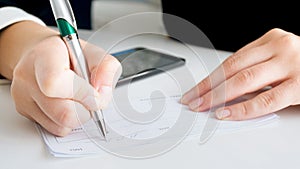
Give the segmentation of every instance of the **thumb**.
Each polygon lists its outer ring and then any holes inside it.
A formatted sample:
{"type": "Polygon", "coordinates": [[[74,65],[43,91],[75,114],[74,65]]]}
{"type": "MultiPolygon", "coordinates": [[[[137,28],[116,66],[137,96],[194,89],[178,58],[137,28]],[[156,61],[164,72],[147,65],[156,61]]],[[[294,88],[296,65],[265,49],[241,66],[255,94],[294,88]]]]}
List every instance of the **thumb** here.
{"type": "Polygon", "coordinates": [[[68,69],[61,72],[58,72],[54,74],[48,75],[47,76],[43,75],[41,71],[37,71],[37,81],[41,90],[46,96],[56,98],[60,98],[73,100],[82,104],[86,108],[91,111],[98,110],[102,108],[105,100],[99,94],[95,88],[86,80],[82,78],[76,74],[72,70],[68,69]],[[48,78],[42,78],[46,76],[48,78]]]}

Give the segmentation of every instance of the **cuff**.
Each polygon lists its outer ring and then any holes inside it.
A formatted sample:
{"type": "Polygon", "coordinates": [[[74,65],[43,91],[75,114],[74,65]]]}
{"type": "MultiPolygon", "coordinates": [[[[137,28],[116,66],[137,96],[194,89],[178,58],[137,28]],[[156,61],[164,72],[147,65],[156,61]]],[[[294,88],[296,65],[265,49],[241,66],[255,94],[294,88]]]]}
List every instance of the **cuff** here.
{"type": "Polygon", "coordinates": [[[33,21],[45,26],[46,25],[42,20],[37,17],[30,14],[19,8],[15,7],[4,7],[0,8],[0,30],[8,26],[17,22],[24,21],[24,20],[28,20],[33,21]]]}

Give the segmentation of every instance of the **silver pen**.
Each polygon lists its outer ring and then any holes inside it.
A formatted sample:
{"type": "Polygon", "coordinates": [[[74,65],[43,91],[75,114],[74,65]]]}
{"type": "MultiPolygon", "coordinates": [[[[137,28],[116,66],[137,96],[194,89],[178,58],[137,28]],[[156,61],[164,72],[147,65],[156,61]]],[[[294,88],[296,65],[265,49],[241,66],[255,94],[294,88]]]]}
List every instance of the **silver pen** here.
{"type": "MultiPolygon", "coordinates": [[[[50,0],[50,2],[55,19],[61,36],[65,41],[68,46],[69,52],[71,52],[73,57],[75,58],[71,57],[71,61],[73,66],[74,66],[74,70],[78,75],[82,77],[90,83],[90,77],[89,70],[87,65],[86,58],[84,57],[82,49],[79,40],[75,18],[69,1],[67,0],[50,0]]],[[[96,111],[92,111],[91,114],[94,121],[101,132],[105,140],[106,138],[106,129],[104,119],[103,117],[102,110],[98,110],[96,111]]]]}

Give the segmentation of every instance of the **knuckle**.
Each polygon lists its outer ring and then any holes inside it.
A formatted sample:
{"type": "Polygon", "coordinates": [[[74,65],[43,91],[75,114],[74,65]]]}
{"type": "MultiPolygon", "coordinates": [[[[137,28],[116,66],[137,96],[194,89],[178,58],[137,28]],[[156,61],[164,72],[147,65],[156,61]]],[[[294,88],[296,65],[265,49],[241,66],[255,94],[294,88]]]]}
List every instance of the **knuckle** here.
{"type": "Polygon", "coordinates": [[[274,103],[274,94],[264,94],[260,96],[258,100],[259,106],[260,104],[261,109],[266,110],[271,108],[269,107],[272,107],[274,103]]]}
{"type": "Polygon", "coordinates": [[[27,115],[20,106],[16,105],[15,108],[18,113],[23,116],[27,116],[27,115]]]}
{"type": "Polygon", "coordinates": [[[58,119],[58,123],[63,126],[67,127],[71,127],[71,128],[76,126],[75,124],[76,118],[69,108],[64,108],[61,112],[57,113],[59,114],[58,119]]]}
{"type": "Polygon", "coordinates": [[[299,50],[299,38],[295,36],[295,35],[291,33],[288,33],[280,37],[278,41],[279,45],[285,48],[289,48],[289,50],[295,51],[299,50]]]}
{"type": "Polygon", "coordinates": [[[280,35],[284,33],[285,31],[279,28],[273,28],[267,32],[266,35],[275,36],[273,35],[278,35],[279,34],[280,35]]]}
{"type": "Polygon", "coordinates": [[[10,90],[12,98],[16,103],[16,101],[18,97],[17,97],[19,93],[18,91],[17,93],[17,87],[15,82],[13,81],[11,85],[11,89],[10,90]]]}
{"type": "Polygon", "coordinates": [[[244,70],[237,75],[236,77],[237,85],[245,84],[254,80],[255,78],[255,76],[252,70],[248,69],[247,69],[245,70],[244,70]]]}
{"type": "Polygon", "coordinates": [[[248,116],[249,112],[249,108],[247,104],[244,102],[241,103],[241,108],[239,114],[239,119],[241,120],[248,116]]]}
{"type": "Polygon", "coordinates": [[[71,132],[71,129],[70,128],[60,127],[56,127],[56,128],[52,130],[54,131],[51,131],[53,134],[58,136],[63,137],[67,135],[71,132]]]}
{"type": "Polygon", "coordinates": [[[224,71],[227,76],[232,76],[230,75],[234,73],[238,66],[238,60],[239,60],[237,56],[236,57],[237,53],[236,55],[231,57],[225,62],[224,63],[224,71]]]}
{"type": "Polygon", "coordinates": [[[29,97],[25,97],[28,98],[30,97],[28,95],[28,91],[27,91],[23,89],[28,88],[28,84],[25,83],[28,83],[24,80],[20,80],[19,78],[14,78],[12,81],[10,89],[10,91],[12,98],[17,106],[17,102],[19,104],[21,104],[23,100],[21,99],[26,99],[22,96],[25,95],[26,95],[29,97]]]}
{"type": "Polygon", "coordinates": [[[24,74],[24,72],[20,66],[16,66],[13,72],[13,77],[16,78],[20,78],[25,77],[24,74]]]}
{"type": "Polygon", "coordinates": [[[201,92],[205,92],[207,89],[211,89],[212,87],[210,84],[209,79],[207,78],[205,79],[198,84],[196,89],[199,91],[195,91],[199,93],[201,92]]]}
{"type": "Polygon", "coordinates": [[[271,40],[271,44],[280,48],[280,49],[284,49],[284,51],[289,51],[289,53],[295,54],[295,53],[297,54],[299,50],[300,43],[299,36],[296,35],[290,32],[287,32],[283,30],[276,28],[277,29],[273,29],[267,33],[271,37],[278,37],[276,38],[272,38],[276,40],[272,41],[271,40]]]}
{"type": "Polygon", "coordinates": [[[240,102],[240,112],[239,110],[238,114],[236,114],[235,118],[238,120],[243,120],[247,118],[250,113],[249,109],[250,109],[248,104],[246,102],[242,102],[241,104],[240,102]]]}
{"type": "Polygon", "coordinates": [[[19,86],[20,83],[24,84],[28,84],[33,82],[30,82],[30,78],[26,71],[24,70],[28,70],[28,68],[24,68],[23,64],[19,64],[14,68],[13,73],[12,85],[11,86],[15,89],[17,89],[17,85],[19,88],[20,84],[19,86]]]}
{"type": "Polygon", "coordinates": [[[30,120],[34,121],[30,114],[29,114],[25,111],[24,111],[23,107],[16,105],[15,108],[18,113],[22,116],[30,120]]]}

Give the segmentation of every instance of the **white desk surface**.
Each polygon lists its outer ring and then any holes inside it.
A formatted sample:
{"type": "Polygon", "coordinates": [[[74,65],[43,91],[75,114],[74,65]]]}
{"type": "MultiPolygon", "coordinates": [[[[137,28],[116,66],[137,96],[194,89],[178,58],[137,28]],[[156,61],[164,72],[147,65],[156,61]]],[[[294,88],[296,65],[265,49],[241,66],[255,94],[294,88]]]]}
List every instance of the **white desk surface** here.
{"type": "MultiPolygon", "coordinates": [[[[299,113],[300,107],[292,107],[276,112],[280,117],[279,121],[276,125],[269,127],[256,128],[252,130],[242,131],[219,135],[215,135],[204,144],[198,145],[198,139],[185,141],[170,151],[154,158],[136,160],[123,158],[112,155],[108,153],[100,156],[96,156],[77,158],[57,158],[50,155],[33,123],[18,114],[15,109],[12,99],[9,92],[9,85],[0,86],[0,155],[0,169],[59,169],[106,168],[117,169],[121,168],[140,169],[147,169],[170,168],[174,169],[191,168],[213,168],[228,169],[239,168],[260,169],[265,168],[276,169],[289,168],[287,169],[299,168],[300,144],[300,115],[299,113]]],[[[195,74],[195,81],[201,80],[207,73],[201,67],[198,61],[194,60],[190,53],[177,43],[168,38],[155,37],[140,38],[138,44],[144,46],[151,47],[173,53],[177,54],[187,59],[186,67],[172,70],[175,76],[183,78],[186,74],[186,68],[195,74]]],[[[134,89],[128,94],[133,95],[148,94],[146,89],[155,86],[163,87],[168,92],[174,92],[169,85],[164,85],[166,81],[162,74],[136,83],[134,89]],[[152,81],[151,85],[147,82],[152,81]]],[[[211,61],[210,69],[219,64],[215,61],[214,57],[218,55],[223,59],[230,53],[220,51],[216,53],[211,50],[198,47],[193,48],[209,65],[211,61]]],[[[136,46],[136,41],[129,41],[122,46],[124,47],[136,46]]],[[[186,90],[195,84],[186,84],[181,90],[186,90]]],[[[116,89],[116,92],[121,92],[125,89],[121,87],[116,89]]],[[[105,49],[105,43],[101,44],[105,49]]]]}

